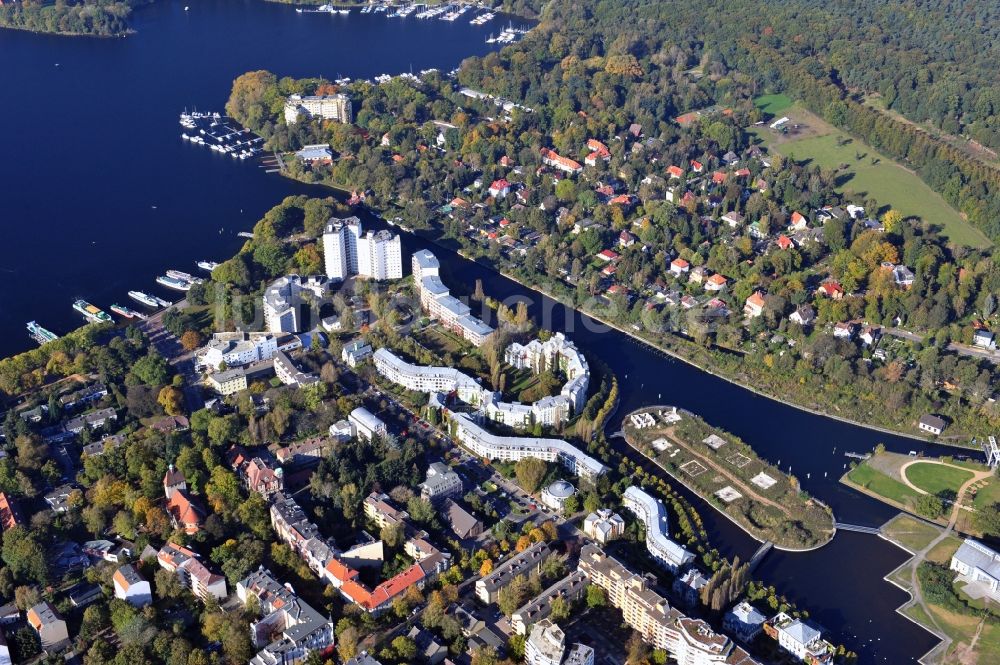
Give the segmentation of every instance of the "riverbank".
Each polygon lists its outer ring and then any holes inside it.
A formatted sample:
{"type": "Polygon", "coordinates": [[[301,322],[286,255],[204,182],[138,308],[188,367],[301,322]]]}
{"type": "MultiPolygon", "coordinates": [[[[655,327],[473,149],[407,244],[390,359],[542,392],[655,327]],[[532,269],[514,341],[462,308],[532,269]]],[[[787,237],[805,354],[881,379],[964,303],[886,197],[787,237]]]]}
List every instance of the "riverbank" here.
{"type": "Polygon", "coordinates": [[[624,418],[621,432],[626,442],[759,542],[771,542],[774,546],[789,552],[808,551],[829,543],[836,534],[833,515],[826,506],[802,493],[796,480],[762,460],[751,447],[730,433],[709,425],[693,414],[670,406],[652,406],[635,411],[624,418]]]}
{"type": "Polygon", "coordinates": [[[135,33],[128,24],[134,9],[153,0],[85,0],[75,5],[52,3],[26,6],[21,3],[0,6],[0,28],[43,34],[72,37],[93,37],[104,38],[123,37],[135,33]]]}

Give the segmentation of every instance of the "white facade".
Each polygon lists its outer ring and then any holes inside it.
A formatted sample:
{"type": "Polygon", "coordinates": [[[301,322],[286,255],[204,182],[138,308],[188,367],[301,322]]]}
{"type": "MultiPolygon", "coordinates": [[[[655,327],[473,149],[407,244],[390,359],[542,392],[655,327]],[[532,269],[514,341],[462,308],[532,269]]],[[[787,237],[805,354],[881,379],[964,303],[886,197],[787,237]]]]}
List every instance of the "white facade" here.
{"type": "Polygon", "coordinates": [[[518,369],[528,369],[537,374],[550,370],[557,370],[565,374],[568,380],[561,390],[560,396],[569,400],[574,413],[579,413],[585,407],[590,373],[588,364],[584,356],[571,341],[567,340],[563,333],[557,332],[545,342],[536,339],[525,345],[514,342],[505,350],[505,362],[518,369]]]}
{"type": "Polygon", "coordinates": [[[453,368],[415,365],[403,360],[384,347],[374,351],[373,362],[377,371],[385,378],[412,391],[432,393],[456,393],[461,400],[469,404],[478,405],[489,399],[493,392],[484,388],[473,378],[453,368]]]}
{"type": "Polygon", "coordinates": [[[284,107],[284,116],[288,126],[297,122],[303,117],[307,118],[319,118],[347,124],[352,123],[352,104],[350,98],[343,94],[303,96],[295,94],[288,97],[284,107]]]}
{"type": "MultiPolygon", "coordinates": [[[[297,275],[288,275],[275,280],[265,291],[263,296],[264,316],[267,329],[273,333],[290,333],[301,332],[303,324],[300,308],[307,300],[307,295],[319,301],[328,296],[328,281],[320,275],[304,278],[297,275]]],[[[315,310],[318,316],[318,306],[315,310]]]]}
{"type": "Polygon", "coordinates": [[[635,514],[645,527],[647,548],[651,555],[672,572],[693,560],[695,556],[683,547],[670,539],[668,520],[665,508],[661,502],[636,486],[629,486],[623,496],[623,505],[635,514]]]}
{"type": "Polygon", "coordinates": [[[275,336],[265,333],[223,332],[214,334],[211,341],[203,347],[199,355],[199,364],[205,366],[208,371],[214,371],[224,362],[229,368],[237,367],[264,360],[270,359],[277,350],[277,342],[275,336]]]}
{"type": "Polygon", "coordinates": [[[255,648],[260,649],[256,656],[249,661],[251,665],[292,665],[302,662],[313,650],[324,650],[334,645],[334,630],[332,622],[296,595],[289,586],[281,585],[266,569],[260,568],[237,584],[237,596],[245,605],[255,598],[263,616],[250,624],[251,640],[255,648]]]}
{"type": "Polygon", "coordinates": [[[363,233],[361,221],[356,217],[341,219],[331,219],[327,224],[323,237],[324,258],[326,274],[330,280],[342,280],[358,272],[358,241],[363,233]]]}
{"type": "Polygon", "coordinates": [[[567,654],[564,633],[556,624],[546,619],[535,624],[525,644],[525,664],[530,665],[594,665],[594,649],[582,644],[573,644],[567,654]]]}
{"type": "Polygon", "coordinates": [[[349,416],[349,421],[355,429],[357,435],[370,440],[375,436],[385,436],[387,432],[386,424],[365,408],[360,407],[353,410],[349,416]]]}
{"type": "Polygon", "coordinates": [[[452,413],[451,418],[456,427],[456,436],[461,443],[481,457],[493,460],[516,461],[527,458],[536,458],[562,464],[573,473],[581,477],[591,479],[605,472],[606,467],[595,459],[563,440],[537,438],[497,436],[485,430],[465,413],[452,413]]]}
{"type": "Polygon", "coordinates": [[[391,234],[389,231],[383,230],[376,233],[370,231],[363,237],[358,240],[358,274],[363,277],[381,281],[381,280],[402,279],[402,254],[400,236],[391,234]]]}
{"type": "Polygon", "coordinates": [[[779,646],[800,660],[807,662],[826,662],[832,659],[832,646],[822,638],[821,632],[808,624],[798,619],[794,619],[785,613],[779,613],[769,622],[775,629],[779,646]]]}
{"type": "Polygon", "coordinates": [[[950,563],[950,569],[971,580],[984,586],[991,596],[1000,597],[1000,554],[982,543],[968,537],[953,556],[950,563]]]}
{"type": "Polygon", "coordinates": [[[624,533],[625,525],[624,519],[619,515],[608,509],[601,509],[588,515],[584,520],[583,529],[585,534],[600,543],[604,544],[619,537],[624,533]]]}
{"type": "Polygon", "coordinates": [[[131,564],[126,564],[119,568],[113,575],[113,584],[116,598],[124,600],[135,607],[143,607],[152,603],[152,592],[149,582],[142,578],[131,564]]]}
{"type": "Polygon", "coordinates": [[[411,265],[414,281],[420,297],[421,305],[428,313],[430,317],[438,320],[446,327],[461,335],[465,339],[476,346],[481,346],[494,332],[493,328],[471,315],[469,306],[450,295],[449,290],[440,279],[439,271],[440,265],[435,256],[427,250],[422,250],[412,254],[411,265]]]}
{"type": "Polygon", "coordinates": [[[566,502],[569,498],[575,494],[575,488],[569,483],[563,480],[558,480],[543,489],[541,496],[542,503],[551,509],[558,512],[562,512],[566,502]]]}
{"type": "Polygon", "coordinates": [[[384,231],[364,233],[361,221],[356,216],[344,219],[330,219],[323,235],[324,260],[327,277],[332,280],[343,280],[352,275],[378,280],[402,279],[402,254],[400,237],[384,231]]]}

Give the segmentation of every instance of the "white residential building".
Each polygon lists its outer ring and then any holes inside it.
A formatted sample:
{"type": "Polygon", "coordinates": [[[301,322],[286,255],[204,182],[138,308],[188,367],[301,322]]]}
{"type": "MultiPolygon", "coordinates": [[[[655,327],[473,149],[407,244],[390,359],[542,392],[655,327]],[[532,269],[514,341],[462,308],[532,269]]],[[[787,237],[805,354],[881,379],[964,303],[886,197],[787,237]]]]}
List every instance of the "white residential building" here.
{"type": "Polygon", "coordinates": [[[342,280],[358,272],[358,243],[363,231],[360,219],[356,217],[341,219],[336,218],[329,220],[322,238],[323,242],[325,269],[327,277],[332,280],[342,280]]]}
{"type": "Polygon", "coordinates": [[[370,440],[375,436],[385,436],[388,432],[386,424],[362,406],[353,410],[349,415],[348,419],[354,428],[357,436],[370,440]]]}
{"type": "Polygon", "coordinates": [[[526,345],[514,342],[505,350],[505,362],[518,369],[528,369],[536,374],[549,370],[558,371],[566,375],[568,380],[559,394],[570,401],[574,414],[582,411],[585,405],[590,373],[588,364],[584,356],[571,341],[567,340],[563,333],[557,332],[544,342],[538,339],[533,340],[526,345]]]}
{"type": "Polygon", "coordinates": [[[1000,554],[982,543],[968,537],[951,558],[950,569],[957,572],[971,582],[982,585],[990,596],[1000,601],[1000,554]]]}
{"type": "Polygon", "coordinates": [[[436,462],[429,465],[425,481],[420,484],[421,496],[428,500],[434,501],[454,496],[461,496],[463,489],[463,483],[460,476],[444,463],[436,462]]]}
{"type": "Polygon", "coordinates": [[[525,664],[530,665],[594,665],[594,650],[590,647],[580,644],[574,644],[567,654],[564,631],[547,619],[535,624],[525,644],[525,664]]]}
{"type": "Polygon", "coordinates": [[[210,372],[215,371],[223,363],[230,368],[238,367],[252,363],[270,359],[277,350],[277,340],[275,336],[269,333],[223,332],[213,334],[212,338],[201,350],[198,355],[198,364],[205,367],[210,372]]]}
{"type": "Polygon", "coordinates": [[[327,277],[332,280],[343,280],[352,275],[378,280],[400,279],[402,275],[402,254],[400,237],[385,230],[365,234],[360,220],[357,216],[344,219],[330,219],[323,235],[324,260],[327,277]]]}
{"type": "Polygon", "coordinates": [[[411,260],[411,266],[415,284],[419,294],[421,305],[431,317],[438,320],[446,327],[461,335],[465,339],[476,346],[481,346],[494,332],[493,328],[471,315],[469,306],[450,295],[449,290],[440,279],[439,271],[440,265],[433,253],[427,250],[421,250],[414,253],[411,260]]]}
{"type": "Polygon", "coordinates": [[[350,98],[344,94],[304,96],[295,94],[287,98],[284,108],[284,117],[288,125],[294,124],[303,118],[320,118],[326,120],[333,120],[341,123],[348,124],[352,122],[352,104],[350,98]]]}
{"type": "Polygon", "coordinates": [[[766,624],[765,630],[770,634],[775,635],[780,647],[802,661],[814,665],[831,662],[833,658],[834,649],[832,645],[823,639],[820,631],[799,619],[794,619],[785,613],[779,613],[766,624]]]}
{"type": "Polygon", "coordinates": [[[746,643],[753,641],[762,631],[767,618],[752,605],[746,601],[742,601],[731,609],[724,617],[723,624],[725,629],[735,634],[738,639],[746,643]]]}
{"type": "Polygon", "coordinates": [[[295,594],[290,585],[283,585],[276,580],[269,571],[262,567],[237,584],[237,596],[246,606],[253,598],[259,606],[263,616],[250,624],[252,644],[260,651],[249,661],[251,665],[294,665],[304,661],[313,650],[324,650],[334,645],[334,629],[332,621],[313,608],[295,594]]]}
{"type": "Polygon", "coordinates": [[[372,350],[371,346],[362,340],[358,339],[343,347],[341,356],[343,361],[353,368],[357,367],[363,360],[372,355],[372,350]]]}
{"type": "Polygon", "coordinates": [[[380,281],[402,278],[402,254],[400,237],[385,230],[375,232],[369,232],[358,241],[358,274],[363,277],[380,281]]]}
{"type": "Polygon", "coordinates": [[[135,607],[143,607],[152,603],[152,594],[149,582],[141,577],[135,567],[130,564],[126,564],[117,569],[113,575],[113,584],[116,598],[124,600],[135,607]]]}
{"type": "MultiPolygon", "coordinates": [[[[288,275],[278,279],[268,286],[263,295],[264,316],[267,329],[273,333],[289,333],[302,332],[304,323],[301,318],[301,306],[310,300],[321,301],[328,295],[329,281],[320,275],[303,278],[297,275],[288,275]]],[[[313,310],[318,318],[319,307],[317,305],[313,310]]]]}
{"type": "Polygon", "coordinates": [[[197,557],[194,552],[182,546],[167,542],[160,550],[157,555],[157,560],[161,567],[179,576],[184,584],[189,587],[195,596],[204,600],[210,596],[218,600],[224,600],[228,595],[225,578],[208,570],[197,557]]]}
{"type": "Polygon", "coordinates": [[[481,407],[490,421],[522,429],[537,423],[548,426],[553,426],[568,419],[572,409],[570,398],[562,396],[546,397],[530,405],[500,401],[500,394],[483,387],[477,380],[453,368],[414,365],[403,360],[387,349],[381,347],[373,355],[373,361],[378,372],[387,379],[410,390],[435,394],[457,394],[458,398],[469,405],[481,407]]]}
{"type": "Polygon", "coordinates": [[[674,571],[693,560],[695,555],[669,538],[669,527],[667,514],[663,503],[636,486],[629,486],[623,496],[623,505],[635,514],[645,527],[647,548],[651,555],[669,570],[674,571]]]}
{"type": "Polygon", "coordinates": [[[589,514],[584,520],[583,529],[584,533],[601,544],[606,544],[610,541],[619,537],[624,533],[625,523],[623,518],[609,509],[600,509],[589,514]]]}
{"type": "Polygon", "coordinates": [[[411,391],[431,393],[456,393],[462,401],[472,405],[479,405],[490,399],[492,392],[484,388],[473,378],[453,368],[415,365],[404,360],[385,348],[380,348],[373,353],[373,362],[377,371],[385,378],[411,391]]]}
{"type": "Polygon", "coordinates": [[[493,460],[514,461],[531,457],[561,463],[571,472],[583,478],[593,479],[605,472],[607,468],[595,459],[563,440],[526,437],[511,437],[495,435],[480,427],[469,415],[462,413],[452,413],[451,417],[456,429],[456,438],[465,446],[481,457],[493,460]]]}
{"type": "Polygon", "coordinates": [[[610,604],[621,611],[625,622],[642,636],[643,640],[655,648],[666,650],[669,656],[681,665],[760,665],[744,651],[723,635],[714,632],[708,624],[700,620],[686,617],[651,588],[649,582],[653,575],[641,576],[633,572],[594,544],[588,544],[582,549],[578,570],[586,574],[591,583],[601,587],[606,593],[610,604]]]}

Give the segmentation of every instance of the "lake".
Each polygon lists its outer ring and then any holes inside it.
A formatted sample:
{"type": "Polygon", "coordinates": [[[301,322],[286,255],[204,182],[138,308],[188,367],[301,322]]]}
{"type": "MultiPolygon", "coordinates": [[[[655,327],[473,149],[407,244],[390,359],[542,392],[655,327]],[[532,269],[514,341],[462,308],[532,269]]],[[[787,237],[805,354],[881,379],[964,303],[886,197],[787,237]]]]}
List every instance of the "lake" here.
{"type": "Polygon", "coordinates": [[[281,197],[301,190],[292,184],[267,175],[250,160],[242,163],[181,141],[178,115],[184,108],[222,111],[234,78],[248,70],[267,69],[282,75],[369,78],[381,74],[457,67],[463,57],[490,51],[486,39],[507,23],[499,18],[482,27],[469,25],[471,13],[454,22],[392,18],[383,14],[359,15],[297,14],[291,6],[248,0],[200,0],[187,13],[179,2],[158,2],[134,13],[135,35],[122,39],[69,38],[0,30],[0,49],[9,65],[0,76],[0,107],[10,110],[0,153],[0,277],[8,286],[0,291],[0,357],[32,347],[24,326],[31,318],[59,334],[83,323],[71,307],[75,298],[84,298],[105,309],[115,302],[127,304],[127,291],[137,289],[177,297],[153,284],[154,277],[168,267],[196,273],[195,260],[220,260],[233,254],[241,243],[235,232],[246,230],[281,197]]]}
{"type": "MultiPolygon", "coordinates": [[[[182,142],[177,117],[184,108],[221,111],[234,77],[251,69],[268,69],[278,74],[364,77],[434,67],[451,70],[464,57],[489,51],[485,39],[500,22],[477,28],[462,20],[453,23],[363,15],[337,16],[297,14],[288,6],[237,0],[204,0],[185,13],[180,3],[162,2],[135,13],[136,36],[109,40],[52,37],[0,30],[0,47],[8,64],[0,79],[0,108],[9,109],[0,168],[0,223],[5,241],[0,247],[0,272],[9,287],[0,292],[0,356],[31,347],[23,325],[31,318],[59,333],[81,324],[70,304],[79,296],[103,307],[125,300],[130,288],[165,294],[152,281],[168,267],[194,272],[196,260],[223,260],[244,242],[234,234],[249,229],[267,209],[289,194],[326,192],[266,174],[254,163],[237,161],[182,142]]],[[[587,319],[441,247],[432,247],[442,260],[443,278],[459,294],[469,295],[476,279],[483,279],[487,294],[498,298],[525,297],[533,302],[532,312],[551,311],[547,324],[566,333],[586,352],[603,358],[622,383],[620,415],[648,404],[675,404],[747,440],[764,457],[797,475],[805,489],[831,506],[840,521],[868,525],[884,523],[895,511],[837,483],[849,450],[866,451],[882,441],[890,451],[939,450],[930,445],[815,416],[762,397],[666,357],[620,333],[585,324],[587,319]]],[[[805,608],[829,631],[828,638],[860,653],[862,663],[911,663],[935,644],[936,638],[893,611],[907,596],[880,578],[907,558],[905,552],[874,536],[841,532],[830,545],[808,554],[769,553],[756,573],[805,608]]],[[[723,553],[748,559],[758,544],[702,502],[696,500],[713,542],[723,553]]],[[[429,246],[429,241],[403,233],[406,251],[429,246]]]]}

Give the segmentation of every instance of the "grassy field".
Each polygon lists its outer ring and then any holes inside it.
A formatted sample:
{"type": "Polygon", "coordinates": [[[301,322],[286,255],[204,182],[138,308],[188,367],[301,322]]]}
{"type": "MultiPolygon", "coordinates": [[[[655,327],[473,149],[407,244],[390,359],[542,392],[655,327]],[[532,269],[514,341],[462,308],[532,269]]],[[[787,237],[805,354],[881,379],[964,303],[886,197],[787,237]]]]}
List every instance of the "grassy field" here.
{"type": "Polygon", "coordinates": [[[772,94],[770,95],[764,95],[759,97],[754,100],[754,105],[772,117],[776,116],[792,106],[792,99],[783,94],[772,94]]]}
{"type": "Polygon", "coordinates": [[[986,484],[977,491],[972,505],[977,509],[991,505],[995,503],[1000,503],[1000,481],[995,475],[988,480],[986,484]]]}
{"type": "Polygon", "coordinates": [[[872,468],[866,464],[861,464],[847,474],[847,479],[856,484],[874,493],[903,505],[911,505],[917,500],[918,494],[906,485],[872,468]]]}
{"type": "Polygon", "coordinates": [[[825,169],[838,170],[836,185],[837,191],[858,193],[875,198],[883,209],[895,208],[907,216],[916,216],[940,227],[945,235],[955,242],[975,247],[987,247],[992,244],[986,236],[966,222],[956,210],[950,206],[915,174],[861,142],[840,131],[797,105],[782,108],[781,96],[767,96],[757,100],[758,106],[768,109],[779,108],[796,123],[801,126],[798,132],[787,135],[777,134],[765,126],[752,128],[752,132],[773,150],[792,159],[814,163],[825,169]]]}
{"type": "Polygon", "coordinates": [[[936,545],[927,554],[926,559],[933,562],[941,564],[948,564],[954,554],[962,544],[962,539],[955,535],[950,535],[936,545]]]}
{"type": "Polygon", "coordinates": [[[941,529],[908,515],[901,514],[882,527],[882,535],[898,543],[911,552],[917,552],[927,546],[940,533],[941,529]]]}
{"type": "Polygon", "coordinates": [[[933,495],[939,495],[943,492],[955,496],[962,484],[974,476],[971,472],[938,464],[926,463],[915,463],[904,470],[906,478],[917,487],[933,495]]]}

